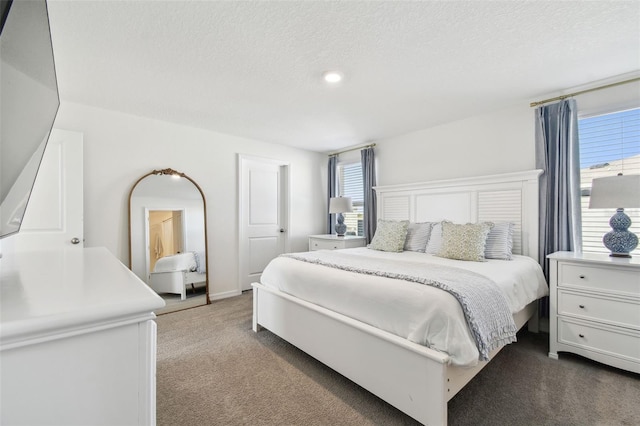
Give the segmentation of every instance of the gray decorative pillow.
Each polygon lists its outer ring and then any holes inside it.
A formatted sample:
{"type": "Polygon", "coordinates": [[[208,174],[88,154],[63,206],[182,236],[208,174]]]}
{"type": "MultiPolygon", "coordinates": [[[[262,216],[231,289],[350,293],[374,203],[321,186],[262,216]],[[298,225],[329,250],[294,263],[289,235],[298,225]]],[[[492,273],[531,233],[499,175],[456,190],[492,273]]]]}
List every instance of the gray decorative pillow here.
{"type": "Polygon", "coordinates": [[[484,261],[486,260],[484,255],[487,237],[494,223],[488,222],[461,224],[454,224],[443,220],[442,225],[442,246],[437,255],[442,257],[459,260],[472,261],[484,261]]]}
{"type": "Polygon", "coordinates": [[[441,221],[433,224],[431,231],[430,237],[426,248],[425,253],[430,254],[437,255],[440,250],[442,243],[442,228],[441,221]]]}
{"type": "Polygon", "coordinates": [[[400,221],[382,220],[378,220],[374,237],[368,247],[375,250],[394,252],[402,252],[406,238],[409,221],[407,220],[400,221]]]}
{"type": "Polygon", "coordinates": [[[410,223],[407,230],[407,234],[404,246],[405,251],[425,252],[426,246],[431,233],[432,223],[430,222],[424,222],[422,223],[410,223]]]}
{"type": "Polygon", "coordinates": [[[485,249],[485,258],[489,259],[512,260],[513,238],[513,232],[514,224],[510,222],[495,222],[487,237],[485,249]]]}

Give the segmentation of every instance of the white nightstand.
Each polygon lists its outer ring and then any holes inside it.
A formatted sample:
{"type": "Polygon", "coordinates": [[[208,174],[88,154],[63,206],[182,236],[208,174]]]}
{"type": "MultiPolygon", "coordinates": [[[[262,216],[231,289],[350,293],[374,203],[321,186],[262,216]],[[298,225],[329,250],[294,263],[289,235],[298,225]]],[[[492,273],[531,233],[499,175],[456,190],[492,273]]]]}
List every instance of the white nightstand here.
{"type": "Polygon", "coordinates": [[[550,263],[550,346],[549,357],[557,359],[559,351],[571,352],[619,368],[640,373],[640,258],[635,257],[630,259],[616,258],[603,254],[558,252],[548,256],[550,263]]]}
{"type": "Polygon", "coordinates": [[[339,249],[359,247],[364,247],[366,244],[366,239],[362,236],[358,236],[346,235],[342,237],[338,237],[337,235],[332,235],[326,234],[324,235],[313,235],[309,236],[309,251],[325,249],[333,250],[334,249],[339,249]]]}

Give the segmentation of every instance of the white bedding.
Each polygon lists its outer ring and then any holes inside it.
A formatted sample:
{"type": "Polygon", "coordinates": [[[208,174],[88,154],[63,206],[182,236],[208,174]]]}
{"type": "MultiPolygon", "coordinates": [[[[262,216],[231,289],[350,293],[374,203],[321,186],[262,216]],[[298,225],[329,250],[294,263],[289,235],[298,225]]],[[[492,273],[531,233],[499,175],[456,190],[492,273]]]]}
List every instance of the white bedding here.
{"type": "Polygon", "coordinates": [[[196,271],[198,266],[194,252],[186,252],[163,257],[157,260],[154,267],[154,272],[186,271],[196,271]]]}
{"type": "MultiPolygon", "coordinates": [[[[412,341],[449,354],[451,364],[470,366],[478,364],[479,353],[465,321],[461,306],[455,298],[447,292],[422,284],[337,269],[284,257],[277,257],[264,270],[261,279],[262,284],[369,324],[412,341]]],[[[469,262],[446,259],[423,253],[413,252],[390,253],[363,248],[344,249],[350,253],[374,258],[401,259],[405,261],[451,265],[481,274],[494,281],[505,295],[512,313],[517,312],[536,299],[547,295],[548,288],[540,267],[532,258],[516,255],[512,261],[490,260],[486,262],[469,262]]]]}

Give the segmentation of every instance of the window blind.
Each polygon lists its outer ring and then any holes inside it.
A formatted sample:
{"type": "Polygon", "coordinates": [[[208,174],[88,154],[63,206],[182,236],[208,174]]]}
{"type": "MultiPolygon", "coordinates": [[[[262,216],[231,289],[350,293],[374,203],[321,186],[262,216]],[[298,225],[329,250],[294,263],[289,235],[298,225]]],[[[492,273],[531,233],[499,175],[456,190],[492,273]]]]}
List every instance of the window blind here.
{"type": "Polygon", "coordinates": [[[353,163],[339,166],[340,172],[340,192],[342,196],[351,197],[353,205],[357,205],[362,206],[364,201],[363,183],[362,168],[361,163],[353,163]]]}
{"type": "Polygon", "coordinates": [[[353,235],[363,235],[363,223],[364,201],[362,166],[360,162],[355,163],[338,164],[339,195],[347,197],[351,197],[353,206],[353,212],[344,214],[345,220],[347,227],[347,233],[353,235]]]}
{"type": "MultiPolygon", "coordinates": [[[[640,174],[640,108],[579,119],[578,124],[580,150],[582,223],[583,243],[583,251],[608,253],[602,242],[603,235],[611,230],[608,222],[611,216],[615,213],[615,209],[588,209],[591,183],[594,178],[613,176],[619,173],[627,174],[640,174]]],[[[625,213],[630,216],[632,221],[631,232],[640,233],[640,209],[625,209],[625,213]]],[[[631,254],[640,255],[640,248],[636,248],[631,254]]]]}

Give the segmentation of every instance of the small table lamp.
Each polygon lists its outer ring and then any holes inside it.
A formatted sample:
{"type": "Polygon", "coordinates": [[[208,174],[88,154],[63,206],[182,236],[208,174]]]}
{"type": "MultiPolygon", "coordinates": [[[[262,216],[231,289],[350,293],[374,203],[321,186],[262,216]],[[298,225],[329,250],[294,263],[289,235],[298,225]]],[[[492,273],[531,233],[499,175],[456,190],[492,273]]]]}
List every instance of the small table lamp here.
{"type": "Polygon", "coordinates": [[[347,212],[351,212],[353,209],[352,205],[352,201],[350,197],[334,197],[330,198],[329,209],[329,213],[333,214],[337,214],[337,224],[335,225],[335,229],[337,236],[344,236],[348,227],[344,223],[344,217],[342,213],[347,212]]]}
{"type": "Polygon", "coordinates": [[[613,230],[604,235],[603,240],[604,246],[611,251],[610,256],[631,258],[630,252],[638,246],[638,237],[628,230],[632,222],[629,216],[624,213],[624,208],[635,208],[640,207],[640,175],[625,175],[620,174],[613,176],[593,179],[592,184],[589,208],[616,208],[617,212],[611,217],[609,223],[613,230]]]}

